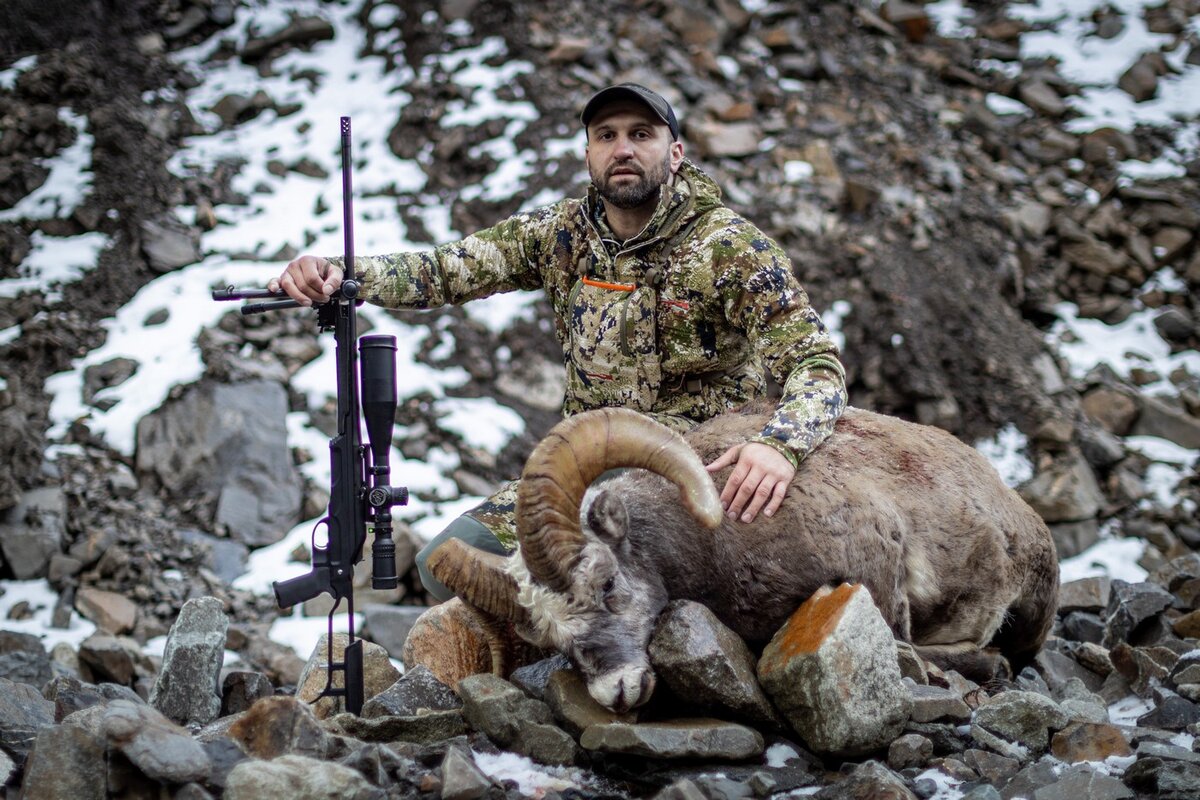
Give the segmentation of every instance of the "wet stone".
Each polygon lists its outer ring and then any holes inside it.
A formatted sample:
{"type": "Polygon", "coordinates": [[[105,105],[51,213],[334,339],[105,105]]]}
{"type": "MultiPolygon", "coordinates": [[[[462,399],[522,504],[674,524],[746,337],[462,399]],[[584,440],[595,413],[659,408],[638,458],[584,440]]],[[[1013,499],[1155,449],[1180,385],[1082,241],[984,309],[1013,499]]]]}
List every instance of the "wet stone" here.
{"type": "Polygon", "coordinates": [[[684,759],[695,758],[729,760],[741,760],[759,755],[763,752],[764,742],[760,733],[744,726],[710,719],[692,719],[630,725],[616,723],[593,725],[583,732],[580,743],[585,749],[613,753],[668,759],[684,759]]]}

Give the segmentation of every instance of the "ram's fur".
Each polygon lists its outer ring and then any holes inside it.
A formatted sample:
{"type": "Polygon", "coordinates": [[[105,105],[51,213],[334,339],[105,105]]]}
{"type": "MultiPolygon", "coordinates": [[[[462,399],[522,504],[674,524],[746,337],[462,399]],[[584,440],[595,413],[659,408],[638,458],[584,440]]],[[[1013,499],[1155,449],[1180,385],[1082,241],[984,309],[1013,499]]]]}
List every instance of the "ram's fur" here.
{"type": "MultiPolygon", "coordinates": [[[[523,548],[506,566],[507,574],[473,579],[453,587],[470,601],[473,595],[509,595],[513,605],[492,602],[488,610],[516,619],[518,631],[536,644],[553,646],[570,656],[586,675],[593,697],[609,707],[623,709],[645,702],[655,683],[645,651],[657,616],[671,598],[698,600],[754,647],[763,645],[801,603],[822,586],[848,582],[865,584],[897,638],[912,642],[925,656],[965,669],[990,668],[996,660],[984,654],[991,647],[1017,663],[1037,652],[1054,619],[1058,582],[1056,553],[1047,527],[978,452],[943,431],[852,408],[838,422],[834,434],[804,460],[777,515],[747,524],[723,518],[715,528],[696,521],[702,509],[714,523],[715,488],[694,455],[673,443],[679,438],[633,413],[608,409],[568,420],[554,430],[527,464],[518,511],[523,548]],[[582,502],[582,526],[573,519],[586,486],[603,471],[627,463],[668,473],[672,480],[635,468],[591,488],[582,502]],[[659,467],[670,459],[692,461],[673,472],[659,467]],[[645,451],[629,459],[627,449],[645,451]]],[[[685,437],[704,464],[763,429],[768,412],[760,408],[728,413],[703,424],[685,437]]],[[[723,486],[729,471],[714,476],[716,486],[723,486]]]]}

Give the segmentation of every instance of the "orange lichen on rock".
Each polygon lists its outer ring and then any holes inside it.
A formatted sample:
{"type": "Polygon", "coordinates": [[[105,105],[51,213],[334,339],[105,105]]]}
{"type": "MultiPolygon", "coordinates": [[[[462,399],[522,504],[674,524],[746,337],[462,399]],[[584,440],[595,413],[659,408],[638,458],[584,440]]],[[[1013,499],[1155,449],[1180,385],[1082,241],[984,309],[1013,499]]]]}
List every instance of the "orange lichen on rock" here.
{"type": "Polygon", "coordinates": [[[863,587],[859,584],[844,583],[833,589],[822,589],[815,593],[793,613],[777,637],[778,656],[785,661],[799,654],[815,652],[839,623],[846,607],[856,592],[863,587]]]}

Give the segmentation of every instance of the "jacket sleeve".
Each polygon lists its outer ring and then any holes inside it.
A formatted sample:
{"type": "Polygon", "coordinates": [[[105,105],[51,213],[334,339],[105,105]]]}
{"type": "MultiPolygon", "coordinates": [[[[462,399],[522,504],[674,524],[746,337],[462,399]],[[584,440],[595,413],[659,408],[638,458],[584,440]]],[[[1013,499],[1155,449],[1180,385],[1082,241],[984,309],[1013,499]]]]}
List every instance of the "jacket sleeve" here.
{"type": "Polygon", "coordinates": [[[744,330],[751,346],[783,390],[776,412],[761,433],[752,439],[776,448],[796,466],[829,435],[846,405],[845,374],[837,348],[792,271],[791,261],[777,244],[745,222],[728,241],[732,246],[718,280],[728,320],[744,330]]]}
{"type": "MultiPolygon", "coordinates": [[[[516,215],[456,242],[441,245],[429,251],[405,252],[379,256],[355,256],[356,277],[363,283],[363,295],[366,301],[383,307],[424,309],[450,304],[461,304],[470,300],[519,289],[532,290],[542,285],[538,264],[549,243],[546,239],[556,210],[554,206],[516,215]]],[[[330,262],[343,267],[344,258],[329,258],[330,262]]]]}

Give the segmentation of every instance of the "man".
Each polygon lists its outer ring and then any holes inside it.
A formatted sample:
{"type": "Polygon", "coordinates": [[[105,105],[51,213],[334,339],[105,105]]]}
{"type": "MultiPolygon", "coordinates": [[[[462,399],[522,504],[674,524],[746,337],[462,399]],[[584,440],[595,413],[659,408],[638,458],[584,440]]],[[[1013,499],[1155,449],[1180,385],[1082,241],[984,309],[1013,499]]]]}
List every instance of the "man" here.
{"type": "MultiPolygon", "coordinates": [[[[605,88],[590,99],[580,116],[587,133],[586,160],[592,183],[588,196],[516,215],[460,241],[427,252],[356,258],[355,271],[367,301],[388,307],[427,308],[519,289],[543,289],[552,305],[567,372],[564,415],[617,404],[642,412],[680,431],[762,394],[764,365],[784,388],[776,415],[758,437],[732,448],[707,467],[712,472],[735,465],[720,497],[729,517],[747,522],[776,512],[799,462],[828,435],[845,405],[844,373],[836,349],[793,274],[788,257],[773,241],[720,203],[720,189],[685,157],[674,110],[661,96],[642,86],[628,83],[605,88]]],[[[449,526],[417,556],[425,587],[442,600],[451,594],[425,571],[424,558],[447,537],[457,537],[490,552],[509,553],[515,546],[515,481],[449,526]]],[[[340,260],[301,256],[268,286],[306,304],[327,300],[343,279],[340,260]]]]}

